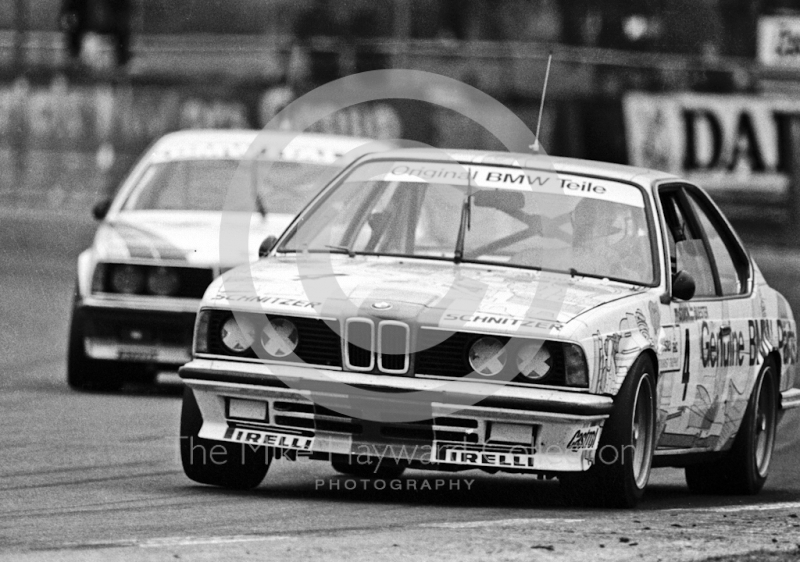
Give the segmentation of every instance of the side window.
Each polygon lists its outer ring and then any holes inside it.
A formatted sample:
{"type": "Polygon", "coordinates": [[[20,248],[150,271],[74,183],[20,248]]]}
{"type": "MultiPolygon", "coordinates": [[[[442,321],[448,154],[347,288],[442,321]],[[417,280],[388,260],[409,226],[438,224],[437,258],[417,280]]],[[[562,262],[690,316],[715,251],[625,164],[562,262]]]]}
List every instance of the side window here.
{"type": "Polygon", "coordinates": [[[702,227],[708,240],[717,270],[723,296],[741,294],[746,288],[746,275],[747,267],[739,258],[739,265],[720,232],[721,225],[717,226],[719,221],[713,221],[692,192],[688,192],[688,197],[690,204],[702,227]]]}
{"type": "Polygon", "coordinates": [[[671,265],[672,273],[683,270],[690,274],[694,279],[696,288],[694,297],[716,297],[716,292],[713,269],[701,235],[691,228],[681,199],[676,189],[660,193],[660,199],[666,222],[668,233],[669,254],[671,265]]]}

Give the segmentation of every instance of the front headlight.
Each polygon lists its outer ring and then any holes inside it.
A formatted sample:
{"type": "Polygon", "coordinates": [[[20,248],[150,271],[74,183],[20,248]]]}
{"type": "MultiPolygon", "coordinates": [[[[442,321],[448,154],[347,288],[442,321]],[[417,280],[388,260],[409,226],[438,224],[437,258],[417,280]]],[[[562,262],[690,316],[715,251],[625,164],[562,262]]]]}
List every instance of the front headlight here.
{"type": "Polygon", "coordinates": [[[105,292],[106,279],[107,273],[107,264],[101,262],[96,264],[93,274],[92,280],[91,291],[92,293],[96,293],[105,292]]]}
{"type": "Polygon", "coordinates": [[[486,376],[494,376],[500,373],[504,369],[507,358],[507,354],[505,350],[505,346],[499,339],[488,336],[479,339],[473,343],[468,352],[469,364],[472,369],[479,374],[486,376]]]}
{"type": "Polygon", "coordinates": [[[147,287],[150,292],[156,295],[163,296],[170,296],[174,295],[178,292],[180,281],[178,274],[173,268],[161,267],[156,267],[151,269],[147,277],[147,287]]]}
{"type": "Polygon", "coordinates": [[[299,342],[299,336],[297,328],[291,321],[281,318],[268,319],[261,333],[260,342],[264,350],[270,355],[274,357],[283,358],[293,353],[299,342]]]}
{"type": "Polygon", "coordinates": [[[588,367],[583,350],[580,346],[573,344],[563,344],[563,348],[565,369],[565,383],[567,386],[580,387],[589,387],[589,382],[588,367]]]}
{"type": "Polygon", "coordinates": [[[255,326],[250,321],[245,318],[239,318],[231,317],[223,323],[220,329],[220,338],[224,346],[230,351],[236,353],[243,353],[252,346],[255,340],[256,332],[255,326]]]}
{"type": "Polygon", "coordinates": [[[110,280],[113,291],[118,293],[127,294],[138,294],[143,291],[145,283],[145,276],[143,268],[141,266],[122,264],[113,267],[110,280]]]}
{"type": "Polygon", "coordinates": [[[522,345],[517,352],[516,363],[519,373],[528,379],[535,382],[543,381],[554,371],[553,366],[554,360],[546,344],[542,341],[532,341],[522,345]]]}
{"type": "Polygon", "coordinates": [[[210,311],[206,310],[201,310],[198,314],[195,325],[193,341],[194,353],[209,353],[209,328],[211,317],[210,311]]]}

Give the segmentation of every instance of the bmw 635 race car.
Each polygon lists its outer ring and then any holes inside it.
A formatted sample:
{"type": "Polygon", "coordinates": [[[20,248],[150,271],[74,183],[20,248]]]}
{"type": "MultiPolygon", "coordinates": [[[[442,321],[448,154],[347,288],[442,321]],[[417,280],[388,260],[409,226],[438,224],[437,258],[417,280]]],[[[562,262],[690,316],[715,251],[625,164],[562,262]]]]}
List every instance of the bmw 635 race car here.
{"type": "Polygon", "coordinates": [[[68,348],[67,381],[73,389],[115,389],[131,378],[146,379],[154,377],[157,369],[175,369],[190,359],[192,330],[198,305],[207,286],[223,270],[257,258],[259,243],[268,235],[279,235],[318,187],[320,178],[332,175],[344,162],[339,158],[371,140],[341,136],[243,130],[195,130],[170,133],[153,144],[123,182],[114,200],[101,202],[94,209],[95,218],[102,220],[91,247],[80,254],[68,348]],[[254,182],[251,199],[244,203],[244,216],[250,219],[251,244],[236,255],[226,254],[221,260],[218,249],[221,216],[230,184],[257,137],[260,149],[248,174],[254,182]],[[281,152],[290,138],[292,142],[281,152]]]}
{"type": "Polygon", "coordinates": [[[641,499],[653,466],[684,467],[689,488],[696,493],[752,494],[761,490],[769,471],[778,420],[784,410],[800,405],[800,390],[793,389],[797,352],[795,320],[786,300],[768,285],[720,210],[700,188],[670,174],[624,166],[539,155],[406,149],[365,156],[348,166],[302,211],[261,262],[232,269],[213,282],[204,295],[195,328],[193,360],[179,370],[185,386],[181,424],[181,457],[187,477],[204,484],[246,488],[260,484],[274,458],[329,460],[339,472],[367,477],[397,476],[405,469],[508,471],[557,477],[568,501],[631,508],[641,499]]]}

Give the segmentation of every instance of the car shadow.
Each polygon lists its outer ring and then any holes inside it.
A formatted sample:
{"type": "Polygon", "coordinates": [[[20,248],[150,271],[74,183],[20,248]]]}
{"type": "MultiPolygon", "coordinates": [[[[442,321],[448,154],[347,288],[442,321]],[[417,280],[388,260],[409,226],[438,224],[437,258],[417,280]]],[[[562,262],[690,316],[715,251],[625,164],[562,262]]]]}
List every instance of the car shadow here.
{"type": "Polygon", "coordinates": [[[326,473],[318,478],[277,482],[270,482],[269,477],[256,490],[240,491],[195,485],[188,485],[198,493],[231,497],[320,501],[352,504],[374,503],[390,505],[412,505],[444,507],[534,509],[552,510],[559,513],[582,514],[611,512],[618,513],[722,508],[755,505],[761,509],[773,504],[800,500],[800,493],[786,490],[767,490],[756,496],[704,496],[691,494],[684,484],[661,484],[648,487],[636,510],[622,510],[571,505],[564,498],[556,480],[539,480],[532,476],[510,475],[489,475],[474,471],[459,473],[411,471],[399,478],[387,479],[375,479],[326,473]]]}

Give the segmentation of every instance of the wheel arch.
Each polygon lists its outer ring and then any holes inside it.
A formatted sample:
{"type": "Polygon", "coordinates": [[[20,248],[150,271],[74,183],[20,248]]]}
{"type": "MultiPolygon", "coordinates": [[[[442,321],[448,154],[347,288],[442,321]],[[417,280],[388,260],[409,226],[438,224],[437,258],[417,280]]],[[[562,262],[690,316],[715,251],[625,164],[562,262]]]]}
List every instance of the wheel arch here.
{"type": "Polygon", "coordinates": [[[645,356],[649,357],[653,365],[653,370],[654,382],[657,385],[659,378],[659,366],[657,354],[653,348],[645,348],[640,355],[640,357],[645,356]]]}
{"type": "Polygon", "coordinates": [[[657,388],[659,377],[659,371],[657,354],[652,347],[647,347],[640,350],[640,351],[633,361],[626,368],[624,377],[618,378],[618,382],[614,391],[615,398],[620,392],[623,386],[630,376],[634,366],[641,358],[645,357],[650,358],[653,368],[654,385],[657,392],[657,388]]]}
{"type": "Polygon", "coordinates": [[[776,380],[774,381],[775,393],[775,399],[779,407],[781,402],[781,393],[783,372],[782,369],[782,359],[779,351],[776,349],[769,352],[765,358],[762,367],[769,361],[771,360],[776,372],[776,380]]]}

